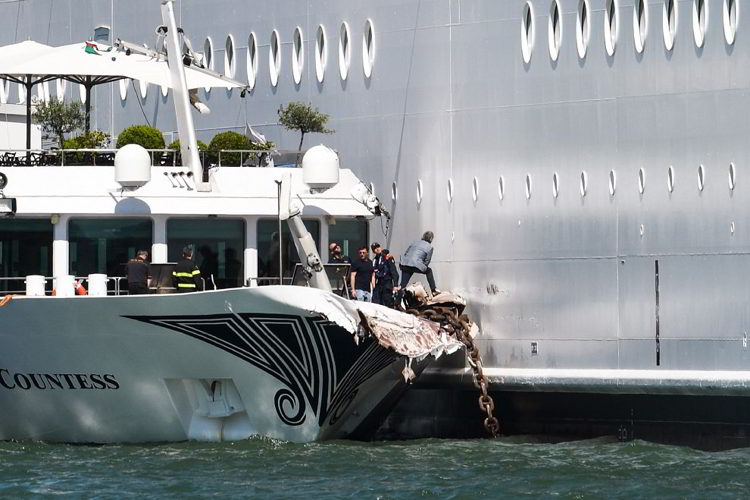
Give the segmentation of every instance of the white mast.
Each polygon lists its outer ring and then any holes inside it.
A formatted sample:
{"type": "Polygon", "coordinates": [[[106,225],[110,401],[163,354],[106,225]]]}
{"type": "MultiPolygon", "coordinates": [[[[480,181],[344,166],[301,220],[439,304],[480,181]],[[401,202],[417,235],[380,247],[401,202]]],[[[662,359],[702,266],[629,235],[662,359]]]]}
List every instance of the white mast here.
{"type": "Polygon", "coordinates": [[[205,192],[211,191],[210,183],[203,181],[203,167],[200,161],[192,116],[187,83],[182,60],[182,53],[173,8],[173,0],[162,0],[161,8],[163,21],[167,28],[167,34],[166,38],[168,59],[173,85],[173,96],[177,122],[183,166],[189,168],[193,173],[197,190],[205,192]]]}

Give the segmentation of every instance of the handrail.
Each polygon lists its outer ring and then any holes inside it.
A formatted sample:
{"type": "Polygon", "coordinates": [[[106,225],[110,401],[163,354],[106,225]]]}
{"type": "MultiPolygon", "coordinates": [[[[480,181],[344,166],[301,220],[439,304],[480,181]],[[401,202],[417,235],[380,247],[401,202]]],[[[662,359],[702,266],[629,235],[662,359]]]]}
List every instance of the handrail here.
{"type": "MultiPolygon", "coordinates": [[[[117,149],[113,148],[79,148],[75,149],[0,149],[0,166],[36,167],[41,166],[112,166],[117,149]]],[[[200,150],[199,152],[203,166],[259,166],[260,161],[266,157],[279,157],[283,155],[297,155],[298,151],[290,150],[238,149],[222,149],[220,150],[200,150]],[[239,154],[239,161],[233,156],[227,161],[227,156],[239,154]]],[[[178,167],[178,161],[181,155],[179,150],[165,148],[163,149],[145,149],[151,157],[153,166],[165,166],[178,167]]]]}

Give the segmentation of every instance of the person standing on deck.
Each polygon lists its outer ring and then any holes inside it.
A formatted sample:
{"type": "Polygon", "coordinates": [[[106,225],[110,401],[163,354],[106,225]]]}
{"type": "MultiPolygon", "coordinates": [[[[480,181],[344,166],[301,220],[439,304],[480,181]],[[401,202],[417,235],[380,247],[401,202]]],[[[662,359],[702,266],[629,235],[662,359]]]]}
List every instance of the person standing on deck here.
{"type": "Polygon", "coordinates": [[[198,291],[203,290],[203,284],[200,271],[193,261],[193,247],[189,245],[183,248],[182,254],[182,258],[176,266],[173,272],[173,283],[179,293],[198,291]]]}
{"type": "Polygon", "coordinates": [[[128,292],[130,295],[149,294],[148,283],[148,277],[150,273],[150,268],[148,262],[148,251],[143,250],[139,250],[135,258],[128,261],[126,265],[127,272],[128,292]]]}
{"type": "Polygon", "coordinates": [[[350,260],[348,256],[343,256],[341,247],[337,242],[332,242],[329,246],[329,263],[336,263],[341,264],[346,263],[350,263],[350,260]]]}
{"type": "Polygon", "coordinates": [[[384,265],[384,256],[382,253],[382,249],[379,243],[375,242],[371,244],[371,250],[373,251],[374,255],[372,262],[376,277],[372,295],[372,303],[382,304],[381,296],[382,290],[378,283],[378,273],[383,271],[384,265]]]}
{"type": "Polygon", "coordinates": [[[375,275],[372,263],[368,257],[368,251],[367,246],[360,248],[358,255],[360,257],[352,263],[350,279],[351,281],[351,291],[352,297],[360,301],[372,302],[372,293],[375,283],[375,275]]]}
{"type": "Polygon", "coordinates": [[[433,296],[440,293],[436,286],[432,270],[429,266],[433,253],[433,248],[431,244],[435,234],[431,231],[426,231],[420,240],[414,242],[408,247],[401,260],[400,268],[402,272],[401,280],[396,302],[397,306],[399,306],[403,297],[405,288],[413,274],[418,273],[425,274],[433,296]]]}
{"type": "Polygon", "coordinates": [[[379,292],[381,304],[391,308],[395,306],[394,297],[394,291],[398,291],[399,287],[395,285],[399,282],[399,275],[395,264],[393,255],[387,249],[383,249],[381,253],[383,257],[383,264],[376,272],[376,292],[379,292]]]}

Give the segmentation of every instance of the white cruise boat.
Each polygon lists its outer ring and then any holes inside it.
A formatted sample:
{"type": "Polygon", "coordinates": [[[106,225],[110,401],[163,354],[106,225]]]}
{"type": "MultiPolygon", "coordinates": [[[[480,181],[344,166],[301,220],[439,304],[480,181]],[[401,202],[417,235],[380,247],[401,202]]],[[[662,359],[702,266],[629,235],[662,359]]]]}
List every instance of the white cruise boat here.
{"type": "MultiPolygon", "coordinates": [[[[576,437],[607,435],[717,447],[750,445],[750,362],[747,275],[750,270],[750,159],[748,136],[750,32],[745,3],[736,0],[441,0],[294,2],[182,0],[178,20],[211,67],[252,87],[241,106],[225,91],[200,92],[215,112],[197,126],[199,139],[249,123],[279,145],[297,146],[298,136],[279,127],[276,109],[289,101],[308,101],[332,117],[330,143],[359,177],[370,180],[394,217],[386,238],[376,222],[362,240],[378,240],[398,255],[425,230],[434,230],[436,284],[465,296],[482,333],[478,338],[504,432],[576,437]]],[[[30,39],[58,45],[94,35],[103,40],[153,38],[151,28],[135,20],[158,13],[151,0],[61,3],[29,0],[0,3],[0,45],[30,39]]],[[[465,361],[456,357],[430,367],[387,419],[382,436],[482,436],[465,361]]],[[[136,82],[94,90],[94,126],[117,135],[126,125],[147,120],[168,134],[178,127],[156,86],[140,93],[136,82]]],[[[332,229],[321,218],[321,244],[340,237],[332,229]]],[[[245,237],[262,242],[268,232],[249,225],[245,237]]],[[[5,101],[19,103],[16,85],[7,84],[5,101]]],[[[253,253],[244,258],[246,278],[257,263],[253,253]]],[[[63,262],[78,267],[77,246],[63,262]]],[[[43,229],[52,256],[50,233],[60,229],[43,229]]],[[[3,266],[14,265],[4,249],[3,266]]],[[[77,89],[67,87],[66,96],[77,97],[77,89]]],[[[79,232],[75,219],[67,227],[79,232]]],[[[40,255],[29,266],[37,270],[40,255]]],[[[10,268],[5,276],[21,276],[10,268]]]]}

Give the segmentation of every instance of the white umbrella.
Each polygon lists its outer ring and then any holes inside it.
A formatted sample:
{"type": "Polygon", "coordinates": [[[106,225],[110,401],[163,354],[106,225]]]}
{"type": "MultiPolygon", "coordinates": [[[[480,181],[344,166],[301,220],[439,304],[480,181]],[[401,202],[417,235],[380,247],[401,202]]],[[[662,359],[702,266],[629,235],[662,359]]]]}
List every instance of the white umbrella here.
{"type": "MultiPolygon", "coordinates": [[[[86,129],[89,129],[90,89],[95,85],[112,82],[125,78],[134,79],[168,88],[174,88],[166,56],[125,42],[118,42],[119,48],[104,45],[93,42],[82,42],[56,47],[52,47],[31,41],[26,41],[0,48],[0,78],[6,78],[27,87],[27,149],[30,148],[31,102],[31,87],[36,84],[59,78],[82,84],[86,90],[86,129]]],[[[246,84],[195,66],[185,66],[185,73],[189,89],[220,87],[225,88],[247,88],[246,84]]]]}

